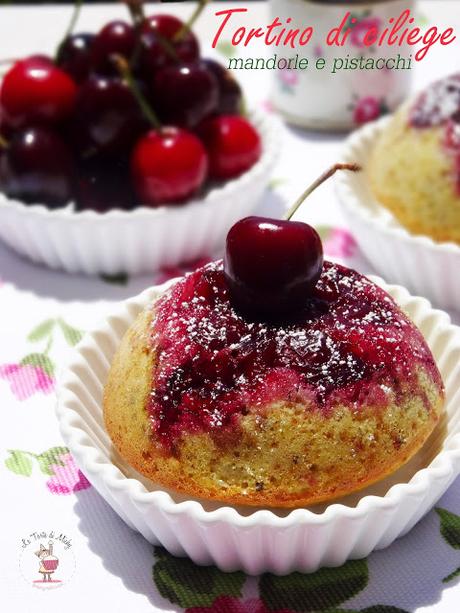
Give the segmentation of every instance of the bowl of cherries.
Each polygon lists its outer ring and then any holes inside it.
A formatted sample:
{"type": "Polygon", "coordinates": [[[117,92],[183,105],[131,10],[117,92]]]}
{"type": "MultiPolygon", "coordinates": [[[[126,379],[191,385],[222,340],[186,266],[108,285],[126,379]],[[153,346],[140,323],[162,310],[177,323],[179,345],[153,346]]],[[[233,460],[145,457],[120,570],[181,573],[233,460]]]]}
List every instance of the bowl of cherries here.
{"type": "Polygon", "coordinates": [[[0,88],[0,238],[20,254],[49,267],[88,274],[138,274],[211,254],[223,246],[228,229],[239,219],[253,211],[268,183],[278,148],[277,121],[261,111],[244,114],[241,88],[229,70],[214,60],[203,58],[191,24],[206,2],[202,0],[188,24],[168,14],[145,16],[138,5],[133,11],[131,23],[121,20],[108,22],[96,33],[68,33],[59,45],[54,58],[38,54],[17,60],[4,73],[0,88]]]}

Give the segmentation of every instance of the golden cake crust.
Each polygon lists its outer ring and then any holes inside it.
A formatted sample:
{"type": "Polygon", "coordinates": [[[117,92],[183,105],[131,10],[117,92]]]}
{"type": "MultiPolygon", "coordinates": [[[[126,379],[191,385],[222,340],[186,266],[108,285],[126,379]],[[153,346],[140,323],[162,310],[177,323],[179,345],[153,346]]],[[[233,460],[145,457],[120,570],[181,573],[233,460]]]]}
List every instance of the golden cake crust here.
{"type": "Polygon", "coordinates": [[[419,383],[426,395],[425,402],[409,390],[400,389],[398,401],[383,407],[370,404],[355,411],[350,407],[335,405],[331,414],[326,416],[314,407],[296,403],[276,403],[262,409],[250,409],[240,420],[240,427],[234,436],[218,441],[207,433],[185,433],[175,445],[172,455],[153,439],[146,406],[154,377],[155,361],[155,347],[149,347],[149,332],[154,311],[150,307],[141,313],[125,335],[112,363],[104,393],[104,419],[110,437],[123,458],[139,472],[162,486],[197,497],[237,504],[273,507],[297,507],[335,498],[367,486],[397,469],[419,450],[434,428],[442,412],[443,394],[422,370],[418,372],[419,383]]]}
{"type": "Polygon", "coordinates": [[[390,121],[379,137],[371,156],[368,172],[372,191],[380,203],[390,210],[399,222],[413,234],[429,236],[436,241],[443,242],[451,241],[460,244],[460,196],[454,156],[447,154],[444,144],[445,130],[444,125],[421,128],[413,128],[408,120],[412,103],[401,108],[390,121]]]}

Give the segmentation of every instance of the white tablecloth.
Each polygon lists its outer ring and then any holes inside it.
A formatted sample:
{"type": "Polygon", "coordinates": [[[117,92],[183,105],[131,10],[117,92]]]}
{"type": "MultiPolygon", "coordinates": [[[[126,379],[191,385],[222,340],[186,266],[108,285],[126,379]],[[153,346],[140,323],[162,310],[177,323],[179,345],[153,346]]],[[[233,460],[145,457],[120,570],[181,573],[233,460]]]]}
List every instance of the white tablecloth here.
{"type": "MultiPolygon", "coordinates": [[[[112,302],[136,294],[157,279],[157,275],[111,281],[67,275],[34,266],[0,245],[0,401],[3,416],[0,431],[0,482],[2,489],[0,520],[0,610],[12,613],[63,611],[70,613],[80,611],[142,612],[182,610],[249,613],[325,610],[360,611],[390,613],[400,610],[459,613],[460,589],[457,578],[442,581],[460,566],[460,482],[454,484],[438,505],[451,514],[432,511],[410,534],[382,552],[375,553],[357,567],[358,584],[340,583],[344,572],[338,569],[330,580],[324,574],[316,577],[324,586],[320,600],[313,598],[314,577],[292,577],[279,584],[269,577],[253,580],[240,575],[223,576],[214,569],[202,570],[187,562],[177,562],[158,550],[155,560],[151,546],[139,535],[131,531],[90,486],[62,445],[54,414],[55,372],[70,346],[109,309],[112,302]],[[48,544],[50,530],[59,565],[54,575],[58,589],[41,590],[32,582],[39,577],[40,559],[34,554],[40,543],[48,544]],[[295,597],[288,596],[295,580],[298,589],[295,597]],[[70,546],[58,538],[59,533],[71,540],[70,546]]],[[[267,214],[279,215],[310,181],[338,158],[342,137],[307,133],[285,127],[283,149],[271,189],[259,207],[267,214]]],[[[17,57],[32,52],[53,50],[68,21],[70,7],[4,7],[0,9],[0,58],[17,57]]],[[[331,184],[323,186],[302,209],[298,217],[318,225],[324,235],[327,254],[340,258],[363,272],[373,272],[350,237],[331,184]]],[[[459,41],[453,46],[434,49],[414,72],[414,88],[458,67],[459,41]]],[[[455,0],[427,0],[420,3],[419,14],[436,25],[460,27],[460,3],[455,0]]],[[[120,5],[84,7],[77,30],[94,30],[111,18],[125,16],[126,10],[120,5]]],[[[270,75],[262,71],[240,74],[250,105],[268,104],[270,75]]],[[[213,3],[196,27],[205,48],[216,28],[212,14],[219,3],[213,3]]],[[[255,25],[266,21],[266,3],[251,3],[249,18],[255,25]]],[[[189,14],[190,5],[163,5],[153,9],[189,14]]]]}

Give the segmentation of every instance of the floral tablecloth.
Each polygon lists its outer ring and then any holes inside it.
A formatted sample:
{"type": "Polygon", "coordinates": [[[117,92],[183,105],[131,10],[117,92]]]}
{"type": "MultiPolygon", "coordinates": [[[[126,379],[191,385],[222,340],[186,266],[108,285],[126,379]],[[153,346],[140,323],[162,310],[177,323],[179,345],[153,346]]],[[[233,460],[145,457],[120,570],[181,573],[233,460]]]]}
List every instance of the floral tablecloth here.
{"type": "MultiPolygon", "coordinates": [[[[185,559],[176,559],[160,548],[154,548],[138,534],[131,531],[94,490],[63,445],[54,414],[56,374],[63,359],[85,332],[107,313],[114,301],[133,295],[154,282],[182,273],[188,266],[135,278],[86,278],[49,271],[30,264],[0,245],[0,405],[3,417],[0,438],[1,523],[0,528],[0,610],[12,613],[63,611],[157,611],[185,611],[196,613],[254,613],[304,611],[387,613],[425,611],[441,613],[460,612],[460,483],[458,479],[435,508],[403,539],[362,561],[352,561],[337,569],[323,569],[311,575],[293,574],[282,579],[268,574],[252,579],[241,573],[224,574],[212,567],[200,568],[185,559]]],[[[285,127],[283,152],[274,178],[260,209],[266,214],[280,215],[305,184],[337,159],[341,141],[337,136],[306,134],[285,127]]],[[[51,49],[65,26],[69,11],[61,7],[29,8],[0,8],[1,57],[9,57],[33,51],[51,49]]],[[[302,210],[301,217],[317,225],[323,237],[326,253],[364,272],[372,272],[348,231],[331,186],[324,186],[302,210]]],[[[415,87],[451,69],[453,57],[458,57],[458,47],[435,51],[415,73],[415,87]]],[[[420,3],[421,17],[446,26],[460,20],[457,1],[432,0],[420,3]]],[[[268,105],[269,74],[241,74],[250,103],[268,105]]],[[[110,17],[123,14],[123,7],[85,7],[80,28],[93,30],[110,17]]],[[[211,17],[205,15],[198,28],[204,40],[215,30],[211,17]]],[[[254,24],[266,18],[265,3],[255,3],[251,11],[254,24]]],[[[185,14],[188,9],[182,5],[172,9],[185,14]]],[[[219,52],[227,53],[230,46],[223,44],[219,52]]],[[[451,313],[459,324],[459,314],[451,313]]]]}

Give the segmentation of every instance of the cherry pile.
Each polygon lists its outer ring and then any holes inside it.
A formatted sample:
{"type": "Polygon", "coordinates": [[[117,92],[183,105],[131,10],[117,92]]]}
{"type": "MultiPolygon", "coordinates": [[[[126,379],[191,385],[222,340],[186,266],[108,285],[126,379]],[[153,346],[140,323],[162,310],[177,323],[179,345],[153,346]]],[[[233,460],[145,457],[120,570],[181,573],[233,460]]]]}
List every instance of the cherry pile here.
{"type": "Polygon", "coordinates": [[[261,156],[261,140],[255,128],[241,115],[242,97],[240,87],[228,70],[213,60],[201,58],[198,40],[186,24],[172,15],[153,15],[128,23],[120,20],[107,23],[97,34],[81,33],[70,34],[62,41],[55,58],[35,55],[16,61],[5,75],[0,89],[0,188],[7,196],[28,203],[42,203],[54,208],[74,201],[77,208],[104,211],[114,207],[131,208],[137,205],[181,204],[191,197],[202,194],[210,182],[230,180],[248,170],[261,156]]]}

